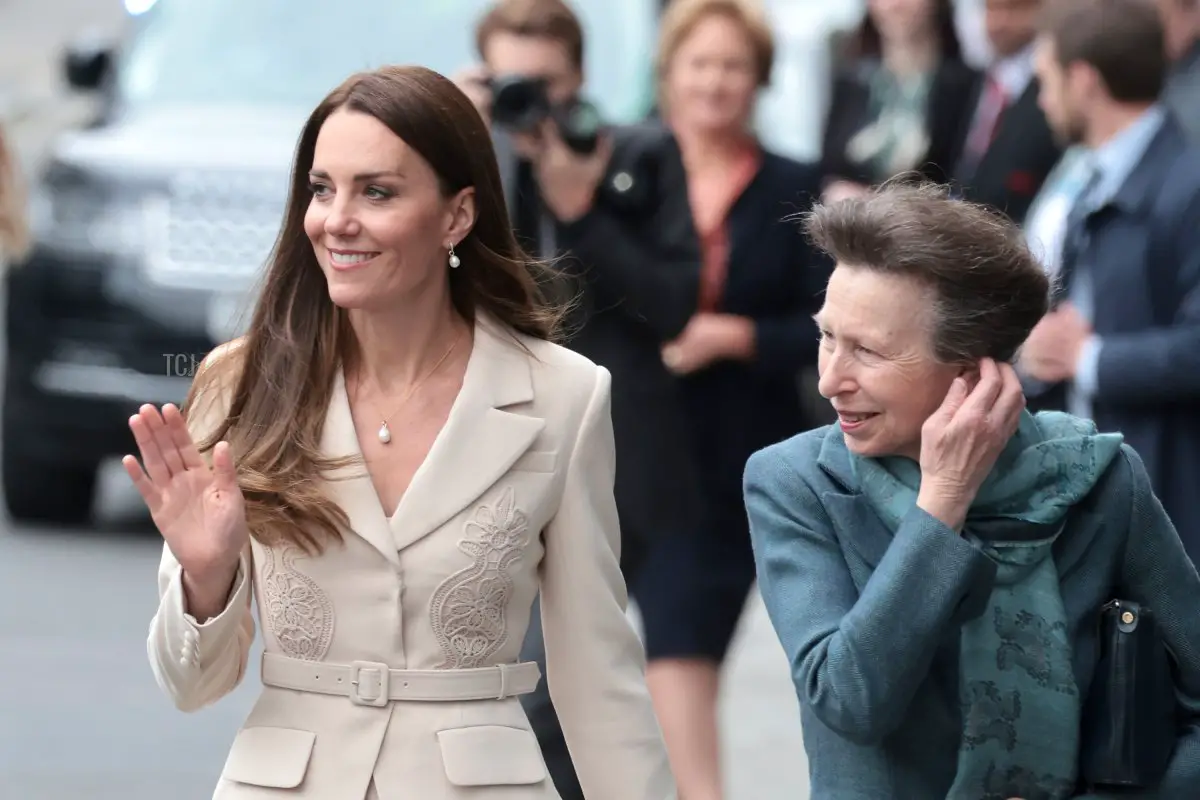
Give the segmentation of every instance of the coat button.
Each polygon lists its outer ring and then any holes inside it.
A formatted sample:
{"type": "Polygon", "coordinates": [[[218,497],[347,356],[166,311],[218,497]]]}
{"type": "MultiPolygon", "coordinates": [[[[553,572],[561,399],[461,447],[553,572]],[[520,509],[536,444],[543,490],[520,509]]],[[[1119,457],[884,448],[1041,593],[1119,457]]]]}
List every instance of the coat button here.
{"type": "Polygon", "coordinates": [[[622,193],[629,191],[633,187],[634,181],[632,176],[627,171],[621,171],[614,176],[612,180],[612,186],[617,192],[622,193]]]}

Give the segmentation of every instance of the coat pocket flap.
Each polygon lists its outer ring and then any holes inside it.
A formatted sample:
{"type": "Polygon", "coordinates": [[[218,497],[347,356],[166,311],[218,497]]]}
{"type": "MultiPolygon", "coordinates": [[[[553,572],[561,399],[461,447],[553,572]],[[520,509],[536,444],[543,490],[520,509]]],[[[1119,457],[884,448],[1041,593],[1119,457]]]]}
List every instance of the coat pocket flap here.
{"type": "Polygon", "coordinates": [[[262,787],[289,789],[298,787],[304,779],[313,749],[316,734],[309,731],[276,727],[246,727],[237,734],[226,763],[223,777],[232,781],[262,787]]]}
{"type": "Polygon", "coordinates": [[[509,469],[513,471],[521,471],[545,473],[553,472],[557,463],[557,451],[531,451],[523,453],[509,469]]]}
{"type": "Polygon", "coordinates": [[[532,732],[524,729],[497,725],[483,725],[444,730],[437,733],[447,779],[454,786],[530,785],[539,783],[547,779],[547,772],[536,738],[532,732]]]}

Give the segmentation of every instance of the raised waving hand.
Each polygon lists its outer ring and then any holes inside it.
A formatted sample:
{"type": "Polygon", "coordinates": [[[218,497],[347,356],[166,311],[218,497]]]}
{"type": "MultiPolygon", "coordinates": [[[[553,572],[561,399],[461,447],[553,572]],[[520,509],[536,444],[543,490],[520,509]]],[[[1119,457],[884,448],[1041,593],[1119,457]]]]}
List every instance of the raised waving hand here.
{"type": "Polygon", "coordinates": [[[203,459],[189,432],[181,411],[174,405],[166,404],[161,413],[152,405],[145,405],[128,421],[140,452],[141,462],[132,455],[124,456],[122,463],[146,504],[154,523],[183,571],[187,583],[212,589],[220,584],[226,592],[236,572],[240,556],[249,539],[243,496],[238,486],[231,451],[227,442],[218,442],[213,451],[211,468],[203,459]]]}

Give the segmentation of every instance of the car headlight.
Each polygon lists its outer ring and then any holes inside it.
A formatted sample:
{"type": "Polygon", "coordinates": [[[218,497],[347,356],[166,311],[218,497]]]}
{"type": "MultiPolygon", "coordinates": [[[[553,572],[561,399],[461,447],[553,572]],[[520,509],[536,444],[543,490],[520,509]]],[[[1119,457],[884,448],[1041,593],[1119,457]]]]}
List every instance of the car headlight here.
{"type": "Polygon", "coordinates": [[[31,222],[34,236],[40,246],[56,251],[85,256],[118,257],[140,255],[145,245],[146,224],[144,206],[140,196],[122,192],[83,170],[56,162],[49,167],[31,196],[31,222]]]}

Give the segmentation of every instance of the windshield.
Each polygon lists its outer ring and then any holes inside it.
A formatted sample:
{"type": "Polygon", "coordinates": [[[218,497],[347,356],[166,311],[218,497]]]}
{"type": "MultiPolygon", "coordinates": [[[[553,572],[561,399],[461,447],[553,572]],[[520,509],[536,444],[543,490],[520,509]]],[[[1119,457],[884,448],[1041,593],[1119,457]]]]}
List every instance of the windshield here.
{"type": "MultiPolygon", "coordinates": [[[[476,61],[473,27],[492,0],[160,0],[135,20],[135,32],[122,57],[117,79],[116,102],[130,109],[151,106],[208,104],[297,107],[309,109],[351,73],[390,63],[419,64],[449,75],[476,61]]],[[[658,0],[575,0],[573,6],[585,27],[587,80],[585,91],[611,122],[628,122],[643,115],[650,104],[650,74],[658,0]]]]}

